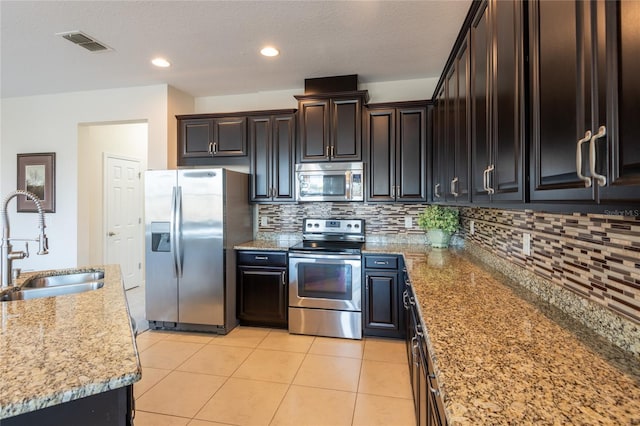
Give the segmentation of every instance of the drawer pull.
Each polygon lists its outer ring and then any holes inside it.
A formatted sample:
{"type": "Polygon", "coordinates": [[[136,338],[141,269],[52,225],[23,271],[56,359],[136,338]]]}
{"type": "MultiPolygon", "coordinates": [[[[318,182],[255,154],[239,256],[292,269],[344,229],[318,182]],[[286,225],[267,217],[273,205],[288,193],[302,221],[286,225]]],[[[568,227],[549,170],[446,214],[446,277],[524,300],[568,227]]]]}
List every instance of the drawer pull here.
{"type": "Polygon", "coordinates": [[[255,256],[254,259],[257,260],[268,260],[268,256],[255,256]]]}
{"type": "Polygon", "coordinates": [[[373,262],[377,265],[387,265],[390,263],[386,261],[375,261],[373,262]]]}

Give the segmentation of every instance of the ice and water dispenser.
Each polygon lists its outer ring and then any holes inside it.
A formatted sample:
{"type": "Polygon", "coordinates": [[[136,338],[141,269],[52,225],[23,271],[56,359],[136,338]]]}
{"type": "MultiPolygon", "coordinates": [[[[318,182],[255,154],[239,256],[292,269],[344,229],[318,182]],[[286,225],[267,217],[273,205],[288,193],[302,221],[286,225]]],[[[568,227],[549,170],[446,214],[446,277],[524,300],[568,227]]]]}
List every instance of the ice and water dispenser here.
{"type": "Polygon", "coordinates": [[[171,252],[171,234],[170,230],[171,224],[170,222],[151,222],[151,252],[171,252]]]}

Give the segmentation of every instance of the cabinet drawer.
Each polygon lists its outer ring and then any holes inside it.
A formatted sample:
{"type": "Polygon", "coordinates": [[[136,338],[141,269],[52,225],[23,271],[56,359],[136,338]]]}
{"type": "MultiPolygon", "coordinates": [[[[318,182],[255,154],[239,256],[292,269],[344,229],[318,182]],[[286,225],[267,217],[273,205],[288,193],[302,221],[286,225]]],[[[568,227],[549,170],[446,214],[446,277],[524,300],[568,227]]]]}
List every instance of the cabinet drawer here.
{"type": "Polygon", "coordinates": [[[398,269],[398,257],[394,256],[365,256],[365,268],[376,269],[398,269]]]}
{"type": "Polygon", "coordinates": [[[239,251],[237,255],[237,265],[258,266],[287,266],[287,253],[285,252],[250,251],[239,251]]]}

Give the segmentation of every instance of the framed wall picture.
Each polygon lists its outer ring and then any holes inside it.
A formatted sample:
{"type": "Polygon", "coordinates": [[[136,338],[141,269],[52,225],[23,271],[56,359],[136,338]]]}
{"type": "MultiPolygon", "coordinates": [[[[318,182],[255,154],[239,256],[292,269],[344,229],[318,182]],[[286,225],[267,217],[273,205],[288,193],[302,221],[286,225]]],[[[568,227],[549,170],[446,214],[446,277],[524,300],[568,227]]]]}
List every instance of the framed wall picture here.
{"type": "MultiPolygon", "coordinates": [[[[32,153],[30,154],[17,154],[17,189],[32,192],[41,200],[44,211],[50,213],[55,212],[55,153],[32,153]]],[[[35,204],[32,200],[20,195],[17,199],[17,212],[38,212],[35,204]]]]}

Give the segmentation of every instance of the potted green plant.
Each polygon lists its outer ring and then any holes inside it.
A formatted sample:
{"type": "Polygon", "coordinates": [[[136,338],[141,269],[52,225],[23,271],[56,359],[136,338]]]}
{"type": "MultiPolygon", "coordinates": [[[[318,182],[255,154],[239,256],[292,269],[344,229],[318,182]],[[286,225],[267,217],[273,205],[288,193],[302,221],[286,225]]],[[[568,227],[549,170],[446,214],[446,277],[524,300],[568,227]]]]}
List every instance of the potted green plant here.
{"type": "Polygon", "coordinates": [[[444,248],[448,247],[451,235],[459,229],[459,213],[458,209],[450,207],[445,207],[438,205],[429,205],[418,215],[418,225],[427,232],[432,247],[437,248],[444,248]]]}

